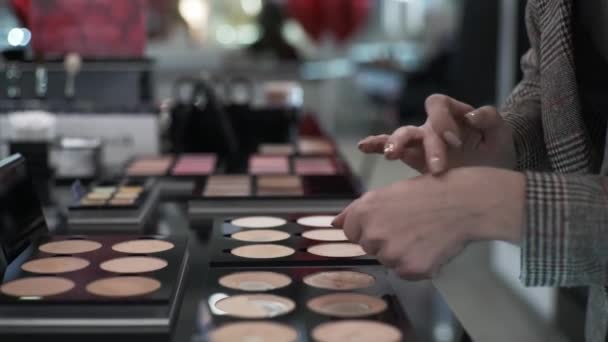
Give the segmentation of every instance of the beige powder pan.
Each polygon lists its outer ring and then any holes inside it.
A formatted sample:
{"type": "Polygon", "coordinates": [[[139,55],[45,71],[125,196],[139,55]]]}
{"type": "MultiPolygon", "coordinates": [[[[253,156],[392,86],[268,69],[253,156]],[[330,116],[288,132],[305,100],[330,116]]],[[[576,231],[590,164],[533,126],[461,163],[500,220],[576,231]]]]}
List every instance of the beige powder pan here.
{"type": "Polygon", "coordinates": [[[157,290],[161,287],[161,283],[154,279],[146,277],[132,276],[122,276],[120,277],[113,277],[100,279],[89,283],[86,287],[86,291],[92,294],[104,297],[130,297],[143,295],[151,293],[157,290]]]}
{"type": "Polygon", "coordinates": [[[33,273],[42,274],[58,274],[71,272],[83,269],[89,266],[90,262],[85,259],[73,257],[51,257],[49,258],[45,258],[32,260],[25,263],[21,266],[22,270],[33,273]]]}
{"type": "Polygon", "coordinates": [[[302,234],[303,237],[311,240],[322,241],[346,241],[348,240],[343,230],[341,229],[329,228],[331,229],[317,229],[306,231],[302,234]]]}
{"type": "Polygon", "coordinates": [[[164,268],[169,264],[165,260],[153,257],[123,257],[121,258],[111,259],[100,264],[100,268],[106,271],[111,272],[125,274],[142,273],[153,272],[164,268]]]}
{"type": "Polygon", "coordinates": [[[249,295],[237,295],[228,297],[216,302],[215,307],[228,315],[239,318],[251,318],[253,319],[270,318],[284,315],[294,310],[296,304],[290,299],[279,296],[267,294],[253,294],[249,295]]]}
{"type": "Polygon", "coordinates": [[[260,229],[258,230],[251,230],[238,232],[231,235],[231,238],[241,241],[250,242],[273,242],[285,240],[289,238],[290,234],[282,231],[274,230],[260,229]]]}
{"type": "Polygon", "coordinates": [[[75,239],[73,240],[69,240],[50,242],[39,246],[40,251],[52,254],[61,254],[65,255],[78,254],[94,251],[102,247],[102,244],[97,242],[88,240],[75,239]]]}
{"type": "Polygon", "coordinates": [[[71,290],[75,285],[73,281],[65,278],[43,276],[45,277],[31,277],[18,279],[7,283],[0,287],[0,292],[6,295],[16,297],[44,297],[62,294],[71,290]]]}
{"type": "Polygon", "coordinates": [[[112,246],[112,250],[119,252],[131,254],[150,254],[157,253],[165,251],[170,250],[174,248],[174,244],[170,242],[161,240],[149,239],[138,239],[129,241],[118,243],[112,246]]]}
{"type": "Polygon", "coordinates": [[[212,331],[211,336],[211,341],[216,342],[296,342],[298,337],[297,330],[283,324],[271,322],[257,321],[259,322],[241,322],[226,324],[212,331]]]}
{"type": "Polygon", "coordinates": [[[402,334],[398,329],[390,325],[380,322],[368,320],[342,320],[344,321],[329,322],[321,324],[314,328],[312,332],[313,339],[318,342],[335,342],[354,341],[397,342],[402,341],[402,334]]]}
{"type": "Polygon", "coordinates": [[[273,244],[258,244],[254,245],[250,245],[238,247],[231,250],[231,254],[241,257],[245,258],[256,259],[271,259],[285,257],[294,254],[295,250],[289,247],[273,244]]]}
{"type": "Polygon", "coordinates": [[[308,216],[299,218],[296,222],[301,225],[309,227],[322,228],[332,228],[331,222],[332,223],[336,216],[328,215],[319,215],[315,216],[308,216]]]}
{"type": "Polygon", "coordinates": [[[219,279],[219,283],[223,286],[227,288],[244,291],[266,291],[273,290],[285,287],[291,284],[292,282],[291,278],[283,274],[273,272],[257,271],[253,271],[249,272],[242,272],[234,273],[224,276],[219,279]]]}
{"type": "Polygon", "coordinates": [[[342,318],[351,318],[364,317],[381,313],[387,309],[387,305],[385,301],[379,298],[356,293],[335,293],[314,298],[308,301],[307,305],[310,310],[323,315],[342,318]]]}
{"type": "Polygon", "coordinates": [[[323,243],[325,244],[320,244],[309,247],[307,251],[312,254],[325,257],[334,257],[338,258],[357,257],[362,256],[366,254],[364,250],[359,245],[351,243],[323,243]]]}
{"type": "Polygon", "coordinates": [[[232,225],[243,228],[250,228],[254,229],[259,228],[273,228],[283,226],[288,222],[286,220],[281,218],[268,216],[251,216],[249,217],[244,217],[232,220],[231,223],[232,225]]]}
{"type": "Polygon", "coordinates": [[[375,277],[365,273],[352,271],[323,271],[325,272],[320,272],[309,275],[303,278],[304,283],[312,287],[333,290],[351,290],[367,288],[375,284],[375,277]]]}

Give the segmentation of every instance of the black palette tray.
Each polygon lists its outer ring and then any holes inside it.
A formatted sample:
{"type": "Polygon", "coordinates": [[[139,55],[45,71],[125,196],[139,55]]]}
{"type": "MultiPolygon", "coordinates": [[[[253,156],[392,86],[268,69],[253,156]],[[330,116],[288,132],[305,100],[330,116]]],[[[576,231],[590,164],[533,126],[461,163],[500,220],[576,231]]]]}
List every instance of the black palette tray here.
{"type": "Polygon", "coordinates": [[[296,251],[291,255],[284,257],[268,259],[254,259],[241,257],[231,254],[232,249],[243,246],[259,244],[266,244],[266,242],[247,242],[234,239],[229,235],[241,231],[247,231],[256,229],[238,227],[231,224],[231,220],[238,217],[219,218],[214,220],[211,242],[210,261],[211,266],[222,267],[247,267],[266,266],[270,267],[287,266],[332,266],[355,265],[378,265],[378,261],[371,256],[367,255],[356,257],[327,257],[315,255],[307,252],[307,248],[318,244],[348,242],[344,241],[337,242],[309,240],[300,235],[304,232],[315,229],[324,229],[303,226],[296,223],[297,219],[304,215],[275,215],[287,220],[287,224],[279,227],[267,228],[268,229],[286,232],[291,235],[288,239],[275,242],[268,242],[268,244],[274,244],[292,248],[296,251]]]}
{"type": "Polygon", "coordinates": [[[61,294],[33,300],[25,300],[0,293],[0,305],[6,305],[45,306],[63,304],[133,304],[137,303],[150,304],[171,302],[176,297],[187,259],[186,238],[181,238],[158,236],[126,235],[92,235],[90,236],[59,236],[43,237],[28,247],[19,258],[9,265],[5,274],[3,283],[26,277],[49,276],[56,276],[69,279],[75,283],[75,287],[69,291],[61,294]],[[168,266],[158,271],[138,274],[127,274],[123,276],[141,276],[153,278],[161,282],[161,287],[156,291],[146,295],[125,298],[103,297],[88,293],[85,288],[88,283],[103,278],[121,276],[121,274],[105,271],[100,268],[101,263],[111,259],[131,256],[147,256],[159,258],[168,262],[168,266]],[[31,273],[21,269],[21,265],[28,261],[55,256],[71,256],[85,259],[90,262],[89,266],[81,270],[67,273],[46,275],[31,273]],[[167,241],[175,245],[172,249],[158,253],[148,254],[128,254],[115,251],[111,248],[115,243],[140,239],[150,239],[167,241]],[[42,252],[38,248],[45,243],[66,240],[91,240],[102,244],[101,248],[90,252],[70,255],[59,255],[42,252]]]}
{"type": "Polygon", "coordinates": [[[284,315],[266,319],[270,321],[283,323],[297,330],[298,334],[298,341],[312,341],[311,332],[318,325],[327,322],[349,319],[360,319],[377,321],[385,323],[395,327],[402,332],[403,341],[417,341],[413,328],[394,291],[388,281],[386,269],[380,266],[367,266],[365,267],[332,267],[242,268],[211,268],[207,277],[206,292],[204,298],[208,299],[206,304],[211,311],[212,325],[218,327],[228,323],[248,321],[253,321],[250,319],[233,317],[225,314],[215,307],[215,303],[227,296],[258,293],[269,294],[285,297],[295,301],[296,307],[292,312],[284,315]],[[338,293],[349,293],[364,294],[383,299],[387,304],[387,308],[384,312],[371,316],[352,318],[339,318],[322,315],[309,309],[306,304],[311,299],[324,295],[338,293]],[[242,291],[224,287],[219,284],[219,279],[226,275],[238,272],[250,272],[252,271],[274,272],[286,275],[292,279],[292,283],[284,288],[260,292],[242,291]],[[351,271],[365,273],[375,277],[375,284],[368,288],[342,291],[311,287],[302,281],[306,276],[323,271],[351,271]]]}

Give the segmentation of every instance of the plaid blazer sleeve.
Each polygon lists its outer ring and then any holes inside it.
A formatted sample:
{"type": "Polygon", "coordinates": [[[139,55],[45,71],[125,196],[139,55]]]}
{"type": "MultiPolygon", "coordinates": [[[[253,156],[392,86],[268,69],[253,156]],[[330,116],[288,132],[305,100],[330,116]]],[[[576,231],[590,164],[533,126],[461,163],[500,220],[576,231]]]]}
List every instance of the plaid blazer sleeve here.
{"type": "Polygon", "coordinates": [[[527,172],[526,176],[526,217],[521,258],[521,281],[528,286],[573,286],[602,285],[606,284],[606,264],[608,260],[608,184],[608,179],[598,175],[588,175],[527,172]]]}
{"type": "Polygon", "coordinates": [[[506,122],[512,128],[517,158],[517,170],[529,170],[546,171],[551,169],[543,137],[541,114],[539,57],[538,52],[540,35],[536,22],[538,18],[535,1],[528,1],[526,13],[526,19],[528,34],[531,44],[531,49],[521,58],[521,66],[523,73],[523,79],[515,88],[500,111],[506,122]]]}

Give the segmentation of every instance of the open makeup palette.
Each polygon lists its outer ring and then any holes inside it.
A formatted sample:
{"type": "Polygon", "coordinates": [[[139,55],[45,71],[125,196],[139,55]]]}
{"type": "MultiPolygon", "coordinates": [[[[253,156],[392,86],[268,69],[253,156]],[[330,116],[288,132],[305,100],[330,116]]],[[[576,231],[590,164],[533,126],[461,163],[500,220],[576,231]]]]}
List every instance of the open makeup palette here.
{"type": "Polygon", "coordinates": [[[297,215],[285,215],[283,216],[261,216],[235,217],[216,219],[214,226],[211,244],[210,258],[211,266],[233,267],[258,266],[304,266],[353,265],[378,265],[377,260],[367,255],[359,245],[348,242],[346,237],[341,229],[332,228],[330,224],[333,219],[330,215],[305,216],[297,215]]]}
{"type": "Polygon", "coordinates": [[[214,154],[185,154],[176,157],[171,155],[153,156],[142,156],[135,158],[128,163],[124,174],[129,177],[190,177],[205,176],[216,172],[217,164],[217,156],[214,154]]]}
{"type": "Polygon", "coordinates": [[[74,341],[111,339],[115,341],[129,341],[135,338],[144,338],[148,341],[166,341],[170,338],[181,296],[188,255],[186,239],[162,236],[121,235],[49,236],[40,205],[32,189],[23,158],[15,156],[0,163],[0,255],[0,341],[35,341],[49,340],[74,341]]]}
{"type": "Polygon", "coordinates": [[[205,288],[207,301],[213,326],[202,326],[201,332],[209,341],[220,342],[244,341],[245,334],[250,340],[295,341],[374,341],[383,342],[416,341],[412,327],[387,279],[386,271],[380,267],[361,267],[238,268],[211,268],[205,288]]]}
{"type": "Polygon", "coordinates": [[[115,182],[100,182],[93,185],[69,207],[68,222],[72,228],[78,229],[95,228],[102,228],[108,230],[116,229],[122,231],[129,226],[136,230],[141,228],[157,203],[159,192],[156,181],[151,178],[146,179],[125,179],[115,182]]]}

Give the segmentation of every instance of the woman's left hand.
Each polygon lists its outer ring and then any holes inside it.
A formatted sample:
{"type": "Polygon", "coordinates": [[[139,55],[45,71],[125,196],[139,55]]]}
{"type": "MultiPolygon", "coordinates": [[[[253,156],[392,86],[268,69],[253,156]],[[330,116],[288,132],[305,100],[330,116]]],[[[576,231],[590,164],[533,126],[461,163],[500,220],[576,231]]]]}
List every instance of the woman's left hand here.
{"type": "Polygon", "coordinates": [[[518,243],[521,239],[525,204],[525,176],[520,173],[500,169],[476,167],[452,169],[440,177],[425,175],[393,184],[385,188],[369,192],[354,202],[334,219],[334,226],[343,229],[350,240],[361,245],[367,253],[376,257],[382,263],[394,269],[401,277],[412,280],[429,278],[436,274],[442,265],[461,252],[468,242],[483,240],[500,240],[518,243]]]}

